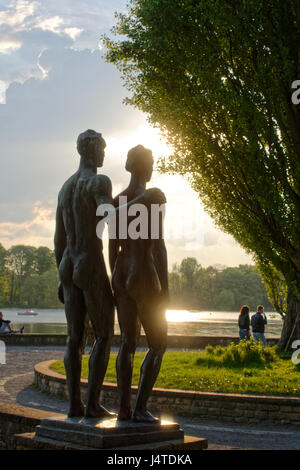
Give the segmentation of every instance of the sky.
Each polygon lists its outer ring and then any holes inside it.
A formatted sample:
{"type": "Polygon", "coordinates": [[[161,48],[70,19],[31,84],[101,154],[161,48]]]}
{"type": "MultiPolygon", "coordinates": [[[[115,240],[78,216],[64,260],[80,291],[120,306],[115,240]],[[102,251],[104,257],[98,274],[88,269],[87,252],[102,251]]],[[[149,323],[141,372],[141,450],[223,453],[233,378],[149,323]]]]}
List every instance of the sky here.
{"type": "MultiPolygon", "coordinates": [[[[136,145],[141,144],[152,150],[155,159],[168,156],[172,151],[161,138],[159,130],[151,127],[147,122],[147,116],[139,111],[123,104],[126,93],[118,70],[103,60],[100,38],[102,34],[108,33],[115,22],[114,11],[125,12],[127,0],[41,0],[37,1],[21,0],[0,0],[0,241],[6,248],[18,244],[53,247],[57,194],[64,181],[77,170],[79,159],[76,149],[76,140],[79,133],[89,128],[101,132],[107,143],[104,165],[101,171],[112,179],[114,196],[127,186],[129,175],[124,168],[128,150],[136,145]]],[[[209,216],[205,213],[196,193],[191,189],[187,180],[180,176],[162,175],[155,171],[148,187],[158,187],[165,192],[167,199],[165,223],[165,236],[170,268],[188,256],[196,257],[201,266],[218,265],[235,266],[246,263],[253,263],[251,257],[228,235],[216,228],[209,216]]]]}

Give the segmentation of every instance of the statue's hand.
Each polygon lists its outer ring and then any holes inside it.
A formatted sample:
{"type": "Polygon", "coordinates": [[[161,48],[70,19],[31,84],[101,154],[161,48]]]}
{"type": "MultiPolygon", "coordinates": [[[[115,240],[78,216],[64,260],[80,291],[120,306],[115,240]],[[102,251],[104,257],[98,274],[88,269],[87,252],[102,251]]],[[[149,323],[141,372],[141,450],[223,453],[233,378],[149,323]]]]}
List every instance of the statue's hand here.
{"type": "Polygon", "coordinates": [[[60,302],[64,304],[64,295],[62,283],[60,282],[58,286],[58,297],[60,301],[60,302]]]}
{"type": "Polygon", "coordinates": [[[160,189],[156,188],[151,188],[147,190],[146,190],[144,194],[145,202],[147,204],[164,204],[166,203],[166,199],[165,195],[160,189]]]}

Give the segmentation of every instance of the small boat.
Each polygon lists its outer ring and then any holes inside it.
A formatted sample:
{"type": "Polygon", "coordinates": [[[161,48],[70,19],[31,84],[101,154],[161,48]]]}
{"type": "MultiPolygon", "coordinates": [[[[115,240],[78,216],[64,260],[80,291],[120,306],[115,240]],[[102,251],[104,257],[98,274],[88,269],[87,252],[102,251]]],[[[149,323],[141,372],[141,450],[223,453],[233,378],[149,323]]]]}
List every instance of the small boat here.
{"type": "Polygon", "coordinates": [[[34,310],[27,310],[23,312],[19,312],[16,314],[20,315],[27,316],[37,316],[38,314],[39,313],[32,311],[34,310]]]}

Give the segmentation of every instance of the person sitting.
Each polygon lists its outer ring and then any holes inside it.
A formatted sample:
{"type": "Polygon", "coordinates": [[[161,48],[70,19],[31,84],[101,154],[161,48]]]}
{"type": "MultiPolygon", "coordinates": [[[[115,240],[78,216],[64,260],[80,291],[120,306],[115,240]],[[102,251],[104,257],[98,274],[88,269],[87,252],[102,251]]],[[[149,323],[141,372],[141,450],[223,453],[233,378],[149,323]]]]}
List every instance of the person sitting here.
{"type": "Polygon", "coordinates": [[[261,341],[262,342],[264,347],[268,346],[267,345],[266,339],[264,334],[265,330],[265,325],[267,324],[267,320],[266,316],[264,312],[264,308],[262,305],[258,305],[256,314],[254,314],[251,318],[251,325],[253,334],[253,338],[255,342],[261,341]]]}
{"type": "Polygon", "coordinates": [[[24,326],[21,327],[20,330],[12,330],[11,326],[10,325],[11,321],[9,320],[4,320],[3,316],[3,312],[0,312],[0,333],[16,333],[20,332],[22,334],[24,330],[24,326]]]}
{"type": "Polygon", "coordinates": [[[247,305],[243,305],[240,310],[238,322],[239,328],[239,336],[240,340],[246,339],[249,340],[250,338],[250,320],[249,313],[250,309],[247,305]]]}
{"type": "Polygon", "coordinates": [[[3,316],[3,312],[0,312],[0,332],[7,332],[5,331],[11,332],[10,320],[4,320],[3,316]]]}

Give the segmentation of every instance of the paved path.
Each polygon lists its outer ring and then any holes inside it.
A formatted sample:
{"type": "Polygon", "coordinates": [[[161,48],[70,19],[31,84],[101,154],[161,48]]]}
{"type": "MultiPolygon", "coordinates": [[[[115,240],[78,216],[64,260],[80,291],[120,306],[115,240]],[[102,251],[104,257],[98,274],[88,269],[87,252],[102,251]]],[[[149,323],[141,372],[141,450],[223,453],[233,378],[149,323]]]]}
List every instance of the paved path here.
{"type": "MultiPolygon", "coordinates": [[[[39,362],[51,359],[62,359],[64,354],[64,347],[8,347],[6,353],[6,365],[0,364],[0,402],[13,403],[52,412],[67,413],[67,402],[48,395],[43,394],[31,387],[34,379],[33,366],[39,362]]],[[[240,449],[255,449],[300,450],[300,427],[258,426],[235,425],[214,421],[176,417],[175,419],[180,423],[186,434],[207,438],[209,443],[209,449],[213,450],[240,449]]]]}

